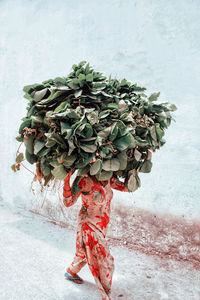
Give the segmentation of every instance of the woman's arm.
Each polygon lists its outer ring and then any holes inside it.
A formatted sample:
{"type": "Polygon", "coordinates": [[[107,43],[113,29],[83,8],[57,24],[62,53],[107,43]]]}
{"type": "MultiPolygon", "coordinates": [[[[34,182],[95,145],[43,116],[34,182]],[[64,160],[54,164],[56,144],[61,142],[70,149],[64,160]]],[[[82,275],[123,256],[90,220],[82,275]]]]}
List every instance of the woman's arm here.
{"type": "Polygon", "coordinates": [[[69,185],[70,178],[72,174],[72,171],[70,171],[64,180],[63,193],[63,202],[66,207],[69,207],[76,203],[76,202],[78,199],[81,193],[81,191],[77,192],[76,195],[73,195],[71,190],[70,183],[69,185]]]}
{"type": "Polygon", "coordinates": [[[119,180],[114,176],[112,176],[110,180],[110,182],[111,188],[121,191],[129,192],[129,191],[127,187],[127,180],[125,180],[125,183],[124,183],[119,180]]]}

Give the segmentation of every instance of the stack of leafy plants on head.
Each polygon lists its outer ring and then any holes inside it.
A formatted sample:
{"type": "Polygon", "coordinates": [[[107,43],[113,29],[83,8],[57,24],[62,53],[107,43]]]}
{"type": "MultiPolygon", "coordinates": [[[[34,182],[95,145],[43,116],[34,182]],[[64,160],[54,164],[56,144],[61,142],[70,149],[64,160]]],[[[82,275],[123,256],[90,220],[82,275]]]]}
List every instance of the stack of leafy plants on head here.
{"type": "Polygon", "coordinates": [[[20,165],[24,159],[37,166],[35,175],[41,185],[46,186],[51,181],[55,179],[63,180],[71,169],[78,171],[74,186],[73,193],[79,191],[78,183],[82,175],[87,174],[94,175],[100,181],[108,180],[112,175],[126,178],[127,186],[130,191],[135,191],[141,184],[138,172],[149,173],[152,167],[151,154],[150,149],[154,152],[166,143],[163,137],[173,118],[169,112],[177,110],[176,105],[167,103],[156,103],[160,93],[154,93],[148,97],[144,92],[146,88],[133,84],[125,79],[121,80],[105,77],[102,73],[94,71],[89,64],[84,61],[72,66],[72,71],[68,76],[51,79],[24,87],[25,97],[28,101],[27,112],[19,129],[19,134],[16,139],[25,145],[25,158],[23,153],[17,151],[16,162],[10,167],[15,171],[20,169],[20,165]]]}

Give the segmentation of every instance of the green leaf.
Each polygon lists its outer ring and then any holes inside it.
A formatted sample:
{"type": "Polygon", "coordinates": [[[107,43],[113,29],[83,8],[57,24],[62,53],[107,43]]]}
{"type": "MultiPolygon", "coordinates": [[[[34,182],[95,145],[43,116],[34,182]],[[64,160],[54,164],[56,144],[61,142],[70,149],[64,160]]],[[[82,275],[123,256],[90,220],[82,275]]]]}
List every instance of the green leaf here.
{"type": "Polygon", "coordinates": [[[105,118],[112,112],[110,110],[106,110],[101,112],[100,111],[99,118],[101,119],[105,118]]]}
{"type": "Polygon", "coordinates": [[[66,101],[62,102],[58,107],[57,105],[56,109],[52,112],[56,113],[62,111],[66,109],[68,105],[68,101],[66,101]]]}
{"type": "Polygon", "coordinates": [[[87,174],[88,173],[90,169],[90,165],[89,165],[85,166],[85,167],[78,170],[77,176],[81,176],[87,174]]]}
{"type": "Polygon", "coordinates": [[[114,159],[108,160],[103,161],[103,164],[102,169],[106,171],[118,171],[120,168],[120,163],[118,159],[116,158],[112,158],[114,159]]]}
{"type": "Polygon", "coordinates": [[[84,144],[86,145],[80,145],[80,148],[84,150],[85,152],[94,153],[96,151],[97,147],[96,145],[88,145],[84,144]]]}
{"type": "Polygon", "coordinates": [[[112,171],[108,171],[102,170],[100,174],[96,175],[97,179],[101,181],[103,181],[107,180],[113,176],[113,172],[112,171]]]}
{"type": "Polygon", "coordinates": [[[156,128],[155,126],[157,136],[159,141],[161,140],[164,135],[164,131],[161,129],[159,124],[157,123],[155,124],[156,128]]]}
{"type": "Polygon", "coordinates": [[[19,142],[23,142],[23,137],[20,135],[16,137],[16,140],[19,142]]]}
{"type": "Polygon", "coordinates": [[[61,164],[56,160],[58,159],[54,159],[50,161],[49,164],[55,168],[56,167],[60,166],[61,164]]]}
{"type": "Polygon", "coordinates": [[[55,145],[56,145],[56,141],[55,140],[47,139],[47,141],[45,145],[46,147],[51,148],[55,145]]]}
{"type": "MultiPolygon", "coordinates": [[[[31,119],[32,121],[38,123],[43,123],[43,119],[40,115],[34,116],[32,114],[31,119]]],[[[33,125],[32,127],[34,127],[33,125]]]]}
{"type": "Polygon", "coordinates": [[[42,164],[41,170],[44,176],[48,176],[51,172],[51,168],[45,164],[42,164]]]}
{"type": "Polygon", "coordinates": [[[64,179],[67,175],[68,173],[65,169],[63,165],[58,165],[60,166],[55,167],[51,172],[55,178],[62,180],[64,180],[64,179]]]}
{"type": "Polygon", "coordinates": [[[101,160],[97,160],[95,163],[94,162],[90,168],[90,175],[95,175],[99,173],[102,169],[102,161],[101,160]]]}
{"type": "Polygon", "coordinates": [[[153,165],[152,161],[148,160],[145,160],[142,165],[139,169],[140,172],[146,173],[150,173],[151,171],[152,165],[153,165]]]}
{"type": "Polygon", "coordinates": [[[120,151],[122,151],[128,148],[134,148],[135,146],[134,139],[132,135],[128,133],[129,134],[125,134],[127,135],[121,137],[121,138],[115,140],[113,143],[114,148],[116,148],[120,151]]]}
{"type": "Polygon", "coordinates": [[[86,77],[86,81],[88,82],[92,82],[93,80],[93,76],[90,72],[90,74],[87,74],[86,77]]]}
{"type": "Polygon", "coordinates": [[[75,168],[79,169],[84,167],[90,162],[93,157],[93,154],[88,154],[88,152],[86,157],[82,157],[79,159],[75,165],[75,168]]]}
{"type": "Polygon", "coordinates": [[[30,93],[29,94],[35,90],[33,89],[32,85],[28,85],[23,87],[23,91],[26,93],[30,93]]]}
{"type": "Polygon", "coordinates": [[[136,149],[134,151],[134,156],[136,160],[136,161],[140,161],[142,155],[141,152],[136,149]]]}
{"type": "Polygon", "coordinates": [[[171,111],[173,111],[177,110],[177,109],[176,105],[172,104],[169,106],[169,107],[171,111]]]}
{"type": "MultiPolygon", "coordinates": [[[[62,135],[66,133],[69,133],[70,132],[71,134],[72,130],[70,124],[66,122],[61,122],[63,121],[60,122],[61,128],[61,133],[62,135]]],[[[67,137],[69,137],[69,134],[67,134],[67,137]]]]}
{"type": "Polygon", "coordinates": [[[80,73],[78,77],[79,81],[85,81],[86,79],[86,78],[85,74],[80,73]]]}
{"type": "Polygon", "coordinates": [[[26,160],[31,164],[35,164],[33,163],[37,162],[37,156],[35,155],[31,155],[26,148],[25,152],[25,156],[26,160]]]}
{"type": "Polygon", "coordinates": [[[23,121],[19,128],[19,134],[22,134],[23,130],[25,127],[29,128],[31,124],[31,120],[29,119],[25,119],[27,120],[23,121]]]}
{"type": "Polygon", "coordinates": [[[82,95],[82,88],[81,90],[77,90],[74,94],[75,97],[78,98],[82,95]]]}
{"type": "Polygon", "coordinates": [[[114,109],[118,109],[118,107],[119,109],[118,104],[114,103],[110,103],[106,105],[108,107],[106,108],[114,109]]]}
{"type": "Polygon", "coordinates": [[[37,140],[35,140],[34,145],[34,154],[37,155],[40,150],[44,147],[45,147],[45,142],[37,140]]]}
{"type": "Polygon", "coordinates": [[[75,155],[71,155],[67,157],[66,157],[63,163],[63,164],[65,167],[69,167],[72,166],[75,161],[77,157],[75,155]]]}
{"type": "Polygon", "coordinates": [[[98,112],[96,111],[94,112],[86,113],[86,116],[88,120],[91,125],[97,124],[99,122],[98,117],[98,112]]]}
{"type": "Polygon", "coordinates": [[[156,93],[151,94],[149,98],[148,98],[150,102],[156,101],[160,94],[160,92],[156,93]]]}
{"type": "Polygon", "coordinates": [[[46,95],[48,88],[45,88],[39,91],[36,91],[34,95],[34,97],[33,97],[36,102],[41,101],[39,100],[44,99],[42,98],[46,95]]]}
{"type": "Polygon", "coordinates": [[[28,140],[26,137],[26,139],[24,138],[23,140],[27,150],[30,154],[33,154],[34,152],[34,147],[33,143],[34,137],[32,136],[28,136],[28,140]]]}
{"type": "Polygon", "coordinates": [[[127,186],[129,191],[133,192],[137,190],[141,185],[140,179],[138,175],[138,172],[134,169],[130,171],[129,172],[129,177],[127,186]]]}
{"type": "Polygon", "coordinates": [[[127,166],[127,162],[128,158],[126,152],[128,150],[125,150],[121,152],[117,155],[117,159],[119,160],[120,164],[120,170],[125,170],[127,166]]]}
{"type": "Polygon", "coordinates": [[[42,157],[42,156],[46,156],[51,150],[51,148],[49,148],[43,147],[37,154],[37,156],[42,157]]]}
{"type": "Polygon", "coordinates": [[[156,129],[154,125],[149,128],[149,129],[151,136],[153,139],[153,140],[157,141],[156,129]]]}
{"type": "Polygon", "coordinates": [[[16,158],[16,163],[21,163],[24,159],[24,154],[23,153],[19,153],[16,158]]]}
{"type": "Polygon", "coordinates": [[[140,146],[148,146],[148,144],[149,146],[148,141],[142,139],[138,136],[134,135],[135,143],[140,146]]]}
{"type": "Polygon", "coordinates": [[[118,128],[117,124],[118,126],[117,121],[115,124],[114,122],[111,126],[111,131],[110,132],[109,139],[110,141],[114,141],[116,139],[118,132],[118,128]]]}

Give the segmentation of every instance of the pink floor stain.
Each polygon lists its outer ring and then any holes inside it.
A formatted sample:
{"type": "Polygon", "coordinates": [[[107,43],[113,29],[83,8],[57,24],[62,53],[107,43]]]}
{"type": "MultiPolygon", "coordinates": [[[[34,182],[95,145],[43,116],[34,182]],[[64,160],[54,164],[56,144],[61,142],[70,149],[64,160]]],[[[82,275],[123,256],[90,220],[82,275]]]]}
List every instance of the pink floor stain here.
{"type": "MultiPolygon", "coordinates": [[[[189,264],[195,269],[200,270],[200,221],[195,219],[188,219],[185,217],[172,216],[172,215],[154,213],[143,209],[135,208],[133,212],[124,207],[113,209],[107,235],[108,240],[110,245],[117,246],[122,246],[127,248],[130,250],[138,251],[145,254],[162,258],[160,262],[161,266],[167,267],[168,263],[168,260],[173,260],[180,261],[184,266],[189,264]],[[115,233],[115,228],[117,228],[117,233],[115,233]]],[[[75,230],[77,226],[53,220],[47,220],[47,221],[59,226],[74,230],[75,230]]]]}

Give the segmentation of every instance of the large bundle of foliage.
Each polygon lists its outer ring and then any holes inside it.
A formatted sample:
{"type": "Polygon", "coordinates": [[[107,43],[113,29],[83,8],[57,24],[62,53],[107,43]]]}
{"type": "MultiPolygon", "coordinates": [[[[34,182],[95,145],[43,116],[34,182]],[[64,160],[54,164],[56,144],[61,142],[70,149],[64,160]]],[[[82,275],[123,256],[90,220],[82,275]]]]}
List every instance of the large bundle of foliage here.
{"type": "MultiPolygon", "coordinates": [[[[147,158],[149,150],[155,151],[167,142],[163,139],[165,129],[169,127],[173,118],[169,112],[177,109],[175,105],[167,102],[161,103],[156,103],[160,93],[154,93],[148,97],[143,93],[146,89],[130,82],[125,79],[121,80],[105,77],[102,73],[94,71],[89,64],[84,61],[72,66],[72,71],[68,76],[51,79],[24,87],[25,97],[28,101],[27,112],[19,129],[19,136],[16,137],[17,141],[24,143],[26,148],[25,153],[25,159],[31,164],[35,163],[44,182],[40,181],[44,186],[51,180],[58,179],[62,181],[71,169],[78,170],[77,183],[81,176],[88,173],[95,176],[99,180],[107,180],[113,175],[128,179],[127,184],[129,190],[134,191],[141,186],[138,172],[151,172],[152,162],[147,158]]],[[[24,158],[23,153],[18,153],[15,164],[11,166],[15,172],[24,158]]]]}

